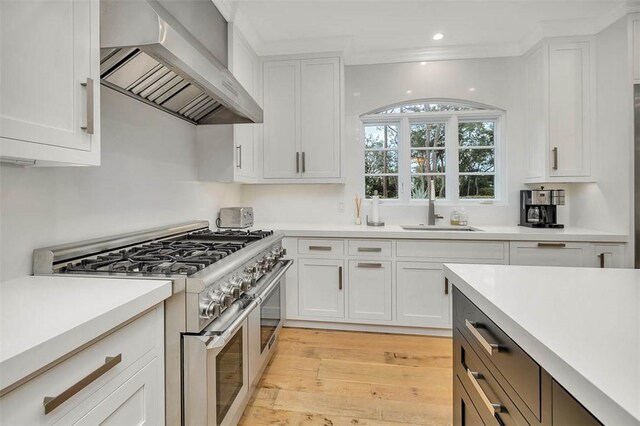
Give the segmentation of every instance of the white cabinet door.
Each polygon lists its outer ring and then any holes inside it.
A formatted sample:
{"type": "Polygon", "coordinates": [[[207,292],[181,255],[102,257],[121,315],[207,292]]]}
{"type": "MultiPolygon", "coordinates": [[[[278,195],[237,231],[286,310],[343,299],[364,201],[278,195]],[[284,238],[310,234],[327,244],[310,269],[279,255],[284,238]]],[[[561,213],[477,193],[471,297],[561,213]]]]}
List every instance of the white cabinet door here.
{"type": "Polygon", "coordinates": [[[349,261],[348,285],[349,301],[349,318],[354,319],[379,320],[391,321],[392,317],[392,275],[391,262],[387,261],[349,261]]]}
{"type": "Polygon", "coordinates": [[[545,67],[545,57],[543,47],[539,47],[525,57],[525,95],[526,121],[527,165],[527,178],[545,179],[545,152],[546,130],[545,111],[546,93],[544,89],[545,85],[544,71],[545,67]]]}
{"type": "Polygon", "coordinates": [[[554,42],[549,45],[549,132],[550,158],[550,176],[587,176],[590,172],[589,155],[591,140],[591,81],[591,58],[590,43],[586,42],[565,43],[554,42]]]}
{"type": "Polygon", "coordinates": [[[281,61],[265,62],[263,67],[264,77],[264,117],[263,178],[294,178],[299,175],[300,167],[299,140],[300,136],[299,119],[300,60],[295,60],[281,61]]]}
{"type": "Polygon", "coordinates": [[[344,318],[344,281],[343,260],[307,259],[298,259],[299,281],[299,315],[306,317],[344,318]]]}
{"type": "Polygon", "coordinates": [[[590,258],[588,243],[543,242],[542,242],[525,242],[510,242],[510,265],[540,266],[557,266],[580,267],[591,266],[593,263],[590,258]]]}
{"type": "Polygon", "coordinates": [[[0,105],[0,154],[4,157],[83,164],[99,164],[99,152],[91,152],[99,147],[99,107],[100,103],[99,68],[99,2],[84,0],[63,0],[59,1],[0,1],[0,86],[2,90],[0,105]]]}
{"type": "Polygon", "coordinates": [[[592,262],[591,266],[599,268],[625,268],[625,263],[624,257],[625,251],[625,246],[622,244],[607,244],[601,243],[601,244],[592,244],[592,254],[591,258],[592,262]]]}
{"type": "Polygon", "coordinates": [[[300,127],[300,133],[301,169],[302,177],[315,178],[340,177],[340,58],[322,58],[301,60],[300,127]]]}
{"type": "Polygon", "coordinates": [[[396,284],[397,300],[397,320],[399,325],[427,327],[451,327],[451,303],[449,294],[445,286],[442,264],[436,263],[408,262],[397,262],[397,280],[396,284]]]}

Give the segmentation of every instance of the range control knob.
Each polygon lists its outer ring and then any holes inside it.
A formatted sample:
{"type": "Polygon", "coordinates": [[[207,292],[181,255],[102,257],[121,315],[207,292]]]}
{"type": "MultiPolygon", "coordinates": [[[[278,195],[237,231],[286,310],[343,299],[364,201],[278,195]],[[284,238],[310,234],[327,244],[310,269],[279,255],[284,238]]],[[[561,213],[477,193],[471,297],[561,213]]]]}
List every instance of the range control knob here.
{"type": "Polygon", "coordinates": [[[218,317],[220,315],[221,305],[212,301],[204,301],[201,305],[201,317],[205,319],[210,319],[218,317]]]}
{"type": "Polygon", "coordinates": [[[229,296],[232,300],[235,299],[239,298],[240,294],[240,288],[230,282],[226,282],[226,283],[221,284],[220,289],[224,294],[229,296]]]}
{"type": "Polygon", "coordinates": [[[221,306],[222,307],[226,308],[230,306],[233,301],[233,297],[227,294],[220,290],[216,290],[216,291],[211,292],[209,298],[210,296],[211,302],[212,302],[221,306]]]}

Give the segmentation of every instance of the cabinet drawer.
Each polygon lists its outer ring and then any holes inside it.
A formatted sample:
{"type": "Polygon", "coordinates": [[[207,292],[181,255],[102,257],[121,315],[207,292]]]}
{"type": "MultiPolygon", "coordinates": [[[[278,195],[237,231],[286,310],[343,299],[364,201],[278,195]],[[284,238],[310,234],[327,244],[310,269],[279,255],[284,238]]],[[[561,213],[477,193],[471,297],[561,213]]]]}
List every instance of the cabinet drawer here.
{"type": "MultiPolygon", "coordinates": [[[[162,344],[162,307],[158,307],[134,321],[77,353],[0,398],[0,423],[33,425],[50,424],[61,418],[90,397],[148,353],[162,344]],[[52,405],[47,415],[43,403],[46,397],[57,397],[61,402],[59,406],[52,405]],[[69,392],[70,396],[64,402],[60,395],[75,387],[77,392],[69,392]],[[86,378],[86,387],[74,386],[83,381],[86,378]],[[96,377],[94,373],[101,367],[103,374],[96,377]],[[108,363],[107,357],[112,358],[108,363]]],[[[161,347],[158,353],[162,353],[161,347]]]]}
{"type": "Polygon", "coordinates": [[[590,266],[591,264],[588,259],[589,247],[589,243],[549,242],[510,242],[510,264],[514,265],[535,266],[560,266],[577,267],[590,266]]]}
{"type": "MultiPolygon", "coordinates": [[[[515,425],[524,425],[528,423],[502,388],[499,382],[476,354],[458,328],[454,326],[454,374],[458,377],[477,410],[484,423],[488,425],[492,424],[515,425]],[[491,404],[497,404],[499,408],[490,407],[491,404]]],[[[459,397],[454,394],[454,398],[459,397]]]]}
{"type": "Polygon", "coordinates": [[[391,257],[392,247],[392,241],[376,240],[348,240],[348,255],[353,256],[382,257],[387,258],[391,257]]]}
{"type": "Polygon", "coordinates": [[[541,417],[541,367],[532,359],[510,338],[494,323],[458,290],[454,288],[454,295],[455,327],[459,328],[475,351],[479,354],[489,367],[493,366],[498,373],[504,378],[539,421],[541,417]]]}
{"type": "Polygon", "coordinates": [[[342,256],[344,253],[344,240],[332,239],[300,239],[298,242],[298,254],[306,254],[326,256],[328,255],[333,256],[342,256]]]}
{"type": "Polygon", "coordinates": [[[576,400],[560,385],[554,380],[552,383],[552,424],[557,425],[569,425],[592,426],[603,425],[593,415],[576,400]]]}
{"type": "Polygon", "coordinates": [[[454,403],[453,426],[484,426],[482,419],[471,401],[470,397],[465,390],[459,378],[454,374],[453,382],[454,403]]]}
{"type": "Polygon", "coordinates": [[[432,241],[398,241],[397,246],[396,253],[398,257],[419,258],[427,258],[439,262],[454,261],[462,263],[467,260],[477,260],[492,261],[498,263],[502,263],[505,258],[505,243],[501,242],[489,242],[485,241],[481,242],[434,240],[432,241]]]}

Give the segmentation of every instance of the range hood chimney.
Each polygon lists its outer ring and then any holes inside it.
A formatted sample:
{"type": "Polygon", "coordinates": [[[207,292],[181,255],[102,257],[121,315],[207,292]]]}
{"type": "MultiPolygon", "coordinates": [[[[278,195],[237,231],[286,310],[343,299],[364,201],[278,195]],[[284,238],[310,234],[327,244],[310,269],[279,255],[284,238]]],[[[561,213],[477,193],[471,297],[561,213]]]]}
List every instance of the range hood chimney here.
{"type": "Polygon", "coordinates": [[[194,124],[260,123],[263,119],[263,110],[227,69],[227,23],[211,0],[101,0],[101,83],[104,85],[194,124]]]}

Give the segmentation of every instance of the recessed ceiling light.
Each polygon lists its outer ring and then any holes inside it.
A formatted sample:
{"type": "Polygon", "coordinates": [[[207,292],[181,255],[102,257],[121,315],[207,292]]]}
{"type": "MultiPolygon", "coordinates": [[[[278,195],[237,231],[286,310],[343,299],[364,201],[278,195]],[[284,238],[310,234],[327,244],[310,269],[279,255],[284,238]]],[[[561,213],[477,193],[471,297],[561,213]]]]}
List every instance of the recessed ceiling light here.
{"type": "Polygon", "coordinates": [[[406,90],[406,94],[411,94],[412,92],[412,90],[406,90]]]}
{"type": "Polygon", "coordinates": [[[425,66],[427,63],[428,62],[420,62],[420,65],[425,66]]]}
{"type": "Polygon", "coordinates": [[[437,33],[433,35],[433,40],[437,40],[436,41],[443,39],[444,35],[441,33],[437,33]]]}
{"type": "Polygon", "coordinates": [[[472,87],[468,89],[470,93],[471,92],[475,92],[476,90],[476,88],[474,87],[472,87]]]}

